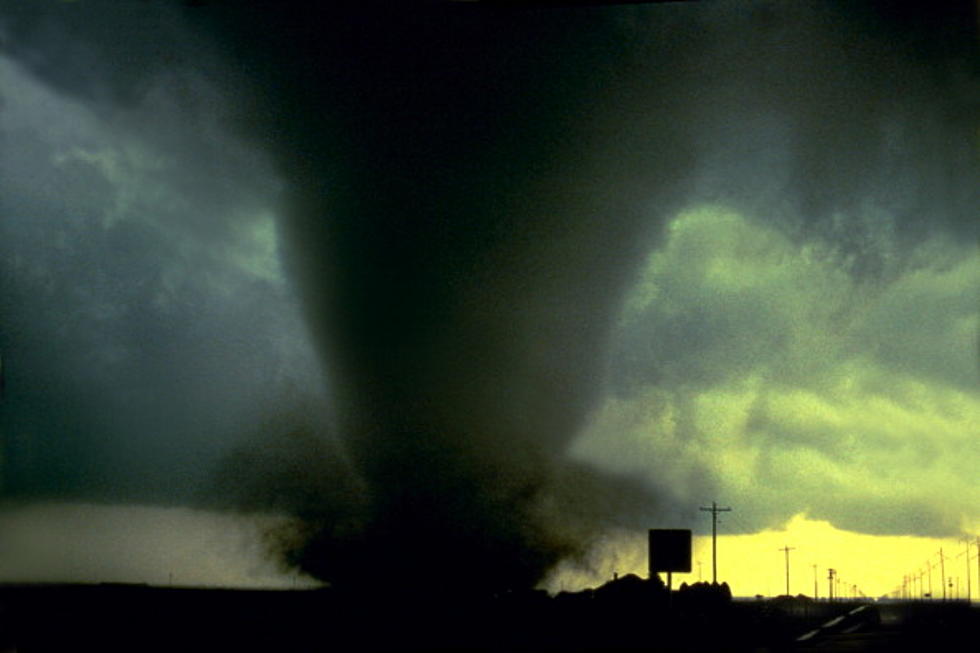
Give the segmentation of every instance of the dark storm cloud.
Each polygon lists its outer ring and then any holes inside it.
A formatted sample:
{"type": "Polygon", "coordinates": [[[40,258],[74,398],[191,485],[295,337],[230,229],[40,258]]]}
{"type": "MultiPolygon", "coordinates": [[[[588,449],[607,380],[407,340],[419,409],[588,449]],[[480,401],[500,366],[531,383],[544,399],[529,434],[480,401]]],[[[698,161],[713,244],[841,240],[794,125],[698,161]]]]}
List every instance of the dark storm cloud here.
{"type": "MultiPolygon", "coordinates": [[[[709,22],[701,60],[715,74],[699,108],[707,128],[699,133],[707,152],[701,172],[705,180],[700,194],[766,214],[800,214],[806,222],[804,234],[827,234],[837,216],[865,213],[869,202],[898,217],[901,236],[913,242],[933,228],[956,229],[963,235],[971,232],[977,196],[970,181],[976,178],[977,45],[975,9],[964,3],[939,9],[922,8],[904,15],[898,7],[830,3],[781,6],[762,3],[719,8],[725,19],[709,22]]],[[[859,244],[859,235],[849,231],[831,234],[845,243],[859,244]]]]}
{"type": "Polygon", "coordinates": [[[30,3],[4,2],[0,34],[4,51],[15,58],[33,73],[64,92],[86,99],[96,111],[113,113],[117,108],[139,104],[163,77],[186,84],[186,77],[206,74],[214,60],[203,41],[189,28],[176,3],[113,3],[102,0],[79,2],[42,2],[30,3]]]}
{"type": "Polygon", "coordinates": [[[211,467],[253,415],[269,387],[291,376],[309,378],[310,366],[288,369],[305,346],[294,299],[276,272],[275,226],[270,213],[277,188],[261,158],[189,105],[214,98],[201,91],[180,100],[171,86],[148,84],[141,99],[95,111],[77,95],[46,87],[12,59],[0,60],[6,97],[0,119],[0,187],[2,191],[0,310],[7,382],[2,414],[5,443],[4,488],[8,496],[36,495],[138,501],[187,501],[206,481],[211,467]],[[135,125],[152,133],[152,138],[140,138],[135,125]]]}
{"type": "MultiPolygon", "coordinates": [[[[431,569],[467,566],[474,586],[504,587],[534,583],[562,556],[580,552],[600,525],[646,526],[673,512],[655,493],[692,508],[713,483],[675,442],[680,465],[645,457],[656,478],[646,483],[568,460],[573,439],[601,398],[606,355],[622,300],[648,252],[660,243],[660,227],[681,209],[708,199],[765,215],[786,217],[788,232],[800,241],[821,237],[848,256],[847,274],[871,278],[882,275],[877,246],[851,245],[852,215],[870,202],[890,214],[909,243],[931,226],[966,233],[973,195],[966,187],[976,168],[970,90],[970,33],[952,29],[960,14],[923,22],[886,10],[768,3],[543,10],[450,6],[308,8],[307,3],[203,3],[204,7],[113,11],[106,2],[5,11],[4,48],[36,75],[181,164],[168,168],[168,185],[194,210],[163,213],[155,220],[104,227],[98,251],[136,252],[105,278],[145,279],[154,230],[180,224],[190,243],[223,243],[234,229],[240,192],[253,186],[263,169],[231,166],[248,147],[261,148],[280,178],[284,263],[297,285],[333,393],[344,454],[356,471],[341,494],[317,480],[288,507],[305,519],[304,538],[285,555],[323,577],[431,578],[431,569]],[[352,487],[353,513],[334,509],[352,487]],[[145,135],[138,126],[147,115],[160,130],[145,135]],[[224,120],[247,142],[224,136],[224,120]]],[[[675,349],[631,367],[625,387],[673,377],[682,385],[730,379],[768,349],[757,340],[731,349],[722,341],[756,314],[738,301],[664,316],[664,337],[675,349]],[[726,354],[717,368],[693,364],[702,349],[726,354]]],[[[223,317],[171,321],[177,350],[238,353],[204,334],[228,333],[268,297],[236,286],[220,300],[200,290],[208,268],[187,276],[186,307],[206,306],[223,317]]],[[[134,373],[160,375],[159,312],[144,304],[118,322],[134,373]]],[[[303,456],[244,454],[277,470],[259,505],[276,505],[276,492],[303,456]]],[[[57,324],[50,312],[23,318],[25,324],[57,324]]],[[[678,434],[697,434],[697,410],[678,434]]],[[[65,159],[83,170],[89,154],[65,159]]],[[[272,334],[281,326],[271,317],[264,326],[272,334]]]]}

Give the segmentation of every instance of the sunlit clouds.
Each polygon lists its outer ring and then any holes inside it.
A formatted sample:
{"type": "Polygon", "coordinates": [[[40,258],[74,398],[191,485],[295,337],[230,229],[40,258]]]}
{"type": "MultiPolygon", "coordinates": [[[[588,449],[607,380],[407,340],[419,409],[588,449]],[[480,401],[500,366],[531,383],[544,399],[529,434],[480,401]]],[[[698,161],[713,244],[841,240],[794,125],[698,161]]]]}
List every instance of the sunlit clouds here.
{"type": "Polygon", "coordinates": [[[744,528],[775,528],[798,512],[859,533],[953,536],[977,521],[980,489],[976,482],[976,461],[980,459],[980,400],[976,396],[977,289],[980,285],[980,262],[971,243],[954,243],[938,235],[901,251],[890,238],[886,219],[862,256],[880,261],[878,274],[855,272],[860,261],[831,239],[799,238],[788,222],[766,216],[749,217],[716,206],[683,212],[671,223],[663,247],[651,254],[623,311],[609,373],[610,393],[577,446],[580,454],[618,468],[649,474],[650,481],[677,495],[701,495],[705,477],[718,482],[718,495],[737,507],[744,528]]]}

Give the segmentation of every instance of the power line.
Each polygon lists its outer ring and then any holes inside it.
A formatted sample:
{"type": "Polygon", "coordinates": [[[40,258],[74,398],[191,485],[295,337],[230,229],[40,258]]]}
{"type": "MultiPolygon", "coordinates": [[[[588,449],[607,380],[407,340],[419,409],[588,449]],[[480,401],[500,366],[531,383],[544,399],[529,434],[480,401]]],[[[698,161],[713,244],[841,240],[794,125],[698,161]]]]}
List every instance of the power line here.
{"type": "Polygon", "coordinates": [[[712,502],[711,508],[703,507],[698,508],[702,511],[707,511],[712,513],[712,562],[713,584],[717,584],[717,547],[716,543],[717,535],[717,514],[720,512],[728,512],[732,510],[730,507],[719,508],[715,502],[712,502]]]}

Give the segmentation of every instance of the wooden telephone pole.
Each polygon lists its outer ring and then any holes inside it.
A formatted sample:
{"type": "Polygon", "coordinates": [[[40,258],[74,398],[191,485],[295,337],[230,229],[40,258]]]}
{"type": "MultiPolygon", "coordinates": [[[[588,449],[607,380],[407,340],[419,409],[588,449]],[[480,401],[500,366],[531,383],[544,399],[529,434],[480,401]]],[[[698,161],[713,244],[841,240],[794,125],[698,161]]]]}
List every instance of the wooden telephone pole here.
{"type": "Polygon", "coordinates": [[[786,587],[786,596],[790,596],[790,582],[789,559],[789,553],[791,550],[795,550],[795,547],[789,547],[784,545],[784,547],[777,550],[785,552],[785,565],[786,587]]]}
{"type": "Polygon", "coordinates": [[[943,588],[943,601],[946,601],[947,597],[946,585],[945,566],[944,562],[945,558],[941,546],[939,550],[941,583],[943,588]]]}
{"type": "Polygon", "coordinates": [[[712,574],[713,572],[712,580],[713,584],[717,584],[717,556],[716,541],[717,519],[717,513],[731,511],[730,507],[719,508],[715,502],[713,502],[710,508],[704,507],[700,507],[701,511],[712,512],[712,574]]]}

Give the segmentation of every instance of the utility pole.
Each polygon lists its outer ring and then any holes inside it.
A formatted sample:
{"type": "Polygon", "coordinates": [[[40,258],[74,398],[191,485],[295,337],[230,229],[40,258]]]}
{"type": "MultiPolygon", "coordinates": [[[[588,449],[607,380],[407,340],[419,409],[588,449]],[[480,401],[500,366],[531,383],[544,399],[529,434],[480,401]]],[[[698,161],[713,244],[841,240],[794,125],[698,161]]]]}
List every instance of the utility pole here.
{"type": "Polygon", "coordinates": [[[790,596],[790,583],[789,560],[789,553],[791,550],[795,550],[795,547],[789,547],[784,544],[784,547],[777,550],[785,552],[785,564],[786,586],[786,596],[790,596]]]}
{"type": "Polygon", "coordinates": [[[818,583],[817,564],[813,564],[812,566],[814,574],[814,601],[818,600],[818,583]]]}
{"type": "Polygon", "coordinates": [[[966,540],[966,588],[967,596],[966,596],[968,603],[972,600],[972,594],[970,568],[970,543],[968,537],[966,540]]]}
{"type": "Polygon", "coordinates": [[[942,548],[940,546],[939,553],[940,562],[941,570],[941,582],[943,586],[943,600],[945,601],[947,598],[946,583],[946,579],[944,563],[944,557],[942,548]]]}
{"type": "Polygon", "coordinates": [[[833,603],[834,597],[834,581],[836,573],[836,570],[831,567],[828,571],[828,585],[829,589],[828,594],[828,601],[833,603]]]}
{"type": "Polygon", "coordinates": [[[927,559],[926,563],[927,567],[928,579],[928,592],[930,600],[934,598],[933,592],[932,579],[932,574],[931,559],[927,559]]]}
{"type": "Polygon", "coordinates": [[[731,507],[718,508],[716,502],[712,502],[711,508],[704,507],[700,507],[700,511],[710,511],[712,514],[712,560],[713,584],[717,584],[717,553],[716,544],[717,516],[718,512],[724,512],[731,511],[731,507]]]}

